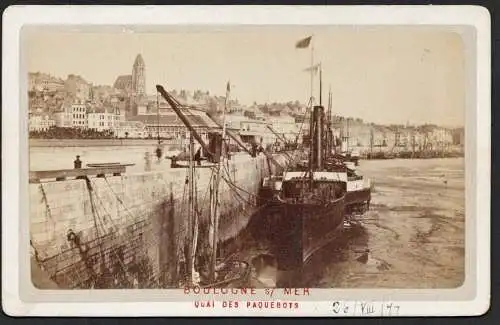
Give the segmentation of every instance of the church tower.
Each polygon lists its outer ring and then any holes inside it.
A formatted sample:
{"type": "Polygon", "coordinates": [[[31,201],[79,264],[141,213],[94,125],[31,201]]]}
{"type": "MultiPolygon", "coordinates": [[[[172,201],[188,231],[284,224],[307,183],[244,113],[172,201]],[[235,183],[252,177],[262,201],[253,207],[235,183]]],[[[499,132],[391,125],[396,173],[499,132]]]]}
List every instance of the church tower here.
{"type": "Polygon", "coordinates": [[[138,96],[145,95],[146,91],[145,90],[145,64],[141,54],[138,54],[136,58],[133,66],[132,75],[132,88],[134,93],[138,96]]]}

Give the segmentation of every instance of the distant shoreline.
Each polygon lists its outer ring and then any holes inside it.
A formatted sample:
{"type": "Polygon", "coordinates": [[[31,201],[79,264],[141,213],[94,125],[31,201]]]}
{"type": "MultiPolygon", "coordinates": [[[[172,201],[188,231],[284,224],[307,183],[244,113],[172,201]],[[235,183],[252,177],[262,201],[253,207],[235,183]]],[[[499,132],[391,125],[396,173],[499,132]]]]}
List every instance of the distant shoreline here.
{"type": "MultiPolygon", "coordinates": [[[[30,148],[37,147],[86,147],[109,146],[148,146],[157,145],[157,139],[29,139],[29,144],[30,148]]],[[[162,140],[162,144],[167,145],[177,144],[178,140],[162,140]]]]}

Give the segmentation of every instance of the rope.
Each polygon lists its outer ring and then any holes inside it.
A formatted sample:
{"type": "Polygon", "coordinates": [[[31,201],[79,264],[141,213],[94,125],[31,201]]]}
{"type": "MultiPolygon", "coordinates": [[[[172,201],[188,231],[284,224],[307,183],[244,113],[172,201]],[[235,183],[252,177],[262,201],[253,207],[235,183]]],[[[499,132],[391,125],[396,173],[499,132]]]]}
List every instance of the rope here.
{"type": "MultiPolygon", "coordinates": [[[[119,262],[121,267],[129,281],[130,281],[131,275],[130,277],[129,271],[123,260],[117,255],[119,254],[115,254],[116,257],[119,262]]],[[[105,207],[104,204],[97,194],[96,192],[95,194],[97,198],[101,204],[101,206],[106,213],[110,218],[109,219],[114,229],[118,228],[114,222],[110,214],[105,207]]],[[[106,178],[105,177],[106,182],[112,191],[118,199],[119,199],[118,195],[114,192],[111,186],[106,178]]],[[[127,207],[123,204],[123,201],[119,200],[125,208],[127,207]]],[[[104,230],[104,225],[101,219],[101,224],[104,230]]],[[[100,221],[100,216],[98,216],[98,217],[100,221]]],[[[131,212],[127,209],[130,214],[131,212]]]]}
{"type": "MultiPolygon", "coordinates": [[[[119,197],[117,193],[113,190],[111,185],[108,181],[106,177],[105,178],[106,182],[110,188],[112,193],[115,195],[118,200],[131,216],[133,217],[132,213],[123,202],[119,197]]],[[[184,186],[183,193],[183,195],[181,201],[181,209],[180,214],[182,215],[183,211],[184,213],[186,191],[187,187],[187,180],[184,186]]],[[[178,238],[181,236],[177,236],[186,233],[186,231],[185,227],[181,227],[181,229],[173,234],[178,239],[175,246],[179,247],[180,241],[178,238]]],[[[179,255],[179,252],[175,253],[179,255]]]]}
{"type": "Polygon", "coordinates": [[[33,249],[34,257],[36,262],[41,266],[42,266],[41,263],[41,259],[40,259],[38,251],[36,247],[34,246],[33,241],[34,240],[30,239],[30,245],[33,249]]]}
{"type": "MultiPolygon", "coordinates": [[[[89,177],[85,177],[86,184],[89,192],[92,214],[94,223],[94,227],[96,231],[96,237],[99,239],[100,237],[97,221],[96,214],[96,209],[92,194],[93,190],[89,177]]],[[[102,240],[101,242],[100,239],[98,244],[99,248],[99,252],[101,256],[102,261],[104,262],[104,257],[102,249],[102,240]]],[[[101,266],[102,268],[102,263],[101,266]]]]}

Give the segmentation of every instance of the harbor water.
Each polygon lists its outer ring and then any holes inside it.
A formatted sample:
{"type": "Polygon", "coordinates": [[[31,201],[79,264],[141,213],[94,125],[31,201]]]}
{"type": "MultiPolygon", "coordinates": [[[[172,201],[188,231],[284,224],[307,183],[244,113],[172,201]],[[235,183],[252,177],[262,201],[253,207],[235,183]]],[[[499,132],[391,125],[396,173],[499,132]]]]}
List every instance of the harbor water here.
{"type": "Polygon", "coordinates": [[[359,169],[366,177],[370,177],[374,185],[370,211],[364,216],[360,226],[347,231],[342,243],[334,243],[317,254],[310,260],[304,271],[303,285],[310,287],[330,288],[453,288],[461,286],[464,280],[465,260],[465,199],[464,162],[463,158],[448,158],[446,159],[400,160],[381,160],[361,161],[359,169]]]}

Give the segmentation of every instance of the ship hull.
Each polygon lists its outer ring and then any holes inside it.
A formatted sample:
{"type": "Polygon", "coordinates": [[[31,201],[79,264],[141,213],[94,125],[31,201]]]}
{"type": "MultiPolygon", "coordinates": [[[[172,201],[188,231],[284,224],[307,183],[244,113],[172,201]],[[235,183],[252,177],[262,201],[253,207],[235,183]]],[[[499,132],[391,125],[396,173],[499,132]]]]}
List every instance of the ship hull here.
{"type": "Polygon", "coordinates": [[[325,205],[304,204],[281,202],[270,207],[266,227],[269,231],[279,269],[282,270],[296,270],[302,268],[303,264],[317,251],[337,238],[343,229],[345,196],[325,205]]]}

